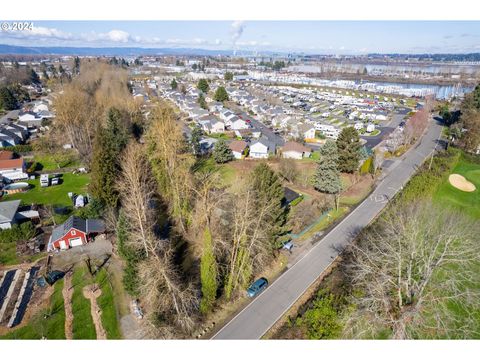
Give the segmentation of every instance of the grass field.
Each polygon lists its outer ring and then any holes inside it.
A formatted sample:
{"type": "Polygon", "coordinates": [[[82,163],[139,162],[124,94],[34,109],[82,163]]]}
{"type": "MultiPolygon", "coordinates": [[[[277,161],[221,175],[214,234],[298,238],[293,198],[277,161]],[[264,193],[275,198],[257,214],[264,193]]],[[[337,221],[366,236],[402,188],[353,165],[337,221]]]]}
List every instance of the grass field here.
{"type": "Polygon", "coordinates": [[[480,163],[471,162],[466,156],[461,156],[458,162],[451,172],[453,174],[459,174],[465,177],[469,181],[473,183],[476,187],[475,192],[464,192],[452,186],[448,180],[448,175],[440,186],[438,190],[434,195],[434,200],[440,203],[460,210],[476,218],[480,218],[480,163]]]}
{"type": "Polygon", "coordinates": [[[72,309],[74,318],[73,321],[73,339],[96,339],[96,333],[95,328],[91,314],[91,305],[90,300],[86,299],[83,294],[83,288],[92,283],[92,279],[85,265],[75,267],[75,269],[72,280],[72,284],[74,288],[72,299],[72,309]]]}
{"type": "Polygon", "coordinates": [[[8,243],[0,243],[0,265],[12,265],[17,264],[21,262],[26,262],[28,263],[33,262],[39,259],[47,256],[46,253],[42,252],[29,256],[21,257],[17,256],[16,251],[16,242],[12,242],[8,243]]]}
{"type": "Polygon", "coordinates": [[[101,317],[102,324],[107,334],[107,339],[121,339],[121,334],[119,326],[118,317],[117,313],[119,312],[117,306],[116,302],[114,298],[114,293],[107,269],[101,269],[96,276],[96,281],[99,285],[102,292],[101,296],[96,300],[102,312],[101,317]]]}
{"type": "Polygon", "coordinates": [[[34,156],[34,160],[37,164],[37,170],[49,171],[50,170],[55,170],[68,167],[76,167],[81,165],[79,160],[75,156],[75,152],[71,151],[65,150],[65,154],[62,154],[63,158],[58,161],[52,156],[48,154],[37,154],[34,156]]]}
{"type": "Polygon", "coordinates": [[[32,186],[29,190],[23,193],[20,193],[4,196],[1,201],[16,200],[21,200],[23,204],[28,205],[32,204],[53,205],[71,205],[71,201],[68,196],[68,192],[81,193],[85,193],[85,192],[90,181],[90,175],[86,174],[77,174],[65,173],[62,177],[62,183],[58,185],[46,187],[44,188],[40,187],[40,180],[38,179],[27,181],[32,186]]]}
{"type": "MultiPolygon", "coordinates": [[[[476,188],[475,192],[464,192],[453,187],[449,182],[447,176],[433,196],[433,200],[439,204],[456,209],[476,219],[480,219],[480,158],[476,156],[476,160],[469,156],[463,154],[459,158],[458,162],[450,173],[463,175],[466,179],[475,184],[476,188]]],[[[459,305],[451,301],[448,306],[455,315],[457,328],[464,326],[475,326],[476,333],[480,335],[480,311],[476,308],[469,307],[465,305],[459,305]],[[470,316],[474,319],[473,323],[468,323],[470,316]]],[[[462,267],[452,267],[449,270],[438,275],[437,281],[445,281],[453,273],[460,274],[465,270],[470,270],[462,267]]],[[[477,263],[471,271],[478,274],[480,273],[480,263],[477,263]]],[[[469,284],[478,290],[480,286],[479,282],[469,284]]],[[[426,337],[436,338],[436,334],[420,334],[426,337]]],[[[459,333],[459,338],[462,338],[461,333],[459,333]]]]}
{"type": "Polygon", "coordinates": [[[48,339],[65,339],[65,317],[64,302],[62,292],[64,281],[63,279],[56,282],[54,286],[54,292],[50,299],[50,304],[48,308],[33,317],[28,324],[9,333],[1,337],[1,339],[40,339],[44,337],[48,339]]]}

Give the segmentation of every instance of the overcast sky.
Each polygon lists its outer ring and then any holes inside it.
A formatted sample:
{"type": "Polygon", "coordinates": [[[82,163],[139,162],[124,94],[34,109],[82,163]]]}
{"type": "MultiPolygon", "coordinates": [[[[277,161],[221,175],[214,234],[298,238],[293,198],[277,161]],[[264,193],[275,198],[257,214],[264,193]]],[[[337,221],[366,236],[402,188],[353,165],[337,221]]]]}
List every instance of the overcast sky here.
{"type": "Polygon", "coordinates": [[[122,46],[162,48],[190,48],[295,52],[339,54],[386,53],[396,52],[403,53],[453,53],[480,52],[480,21],[461,22],[446,21],[285,21],[35,21],[33,30],[17,31],[0,31],[0,44],[35,46],[88,46],[93,47],[122,46]]]}

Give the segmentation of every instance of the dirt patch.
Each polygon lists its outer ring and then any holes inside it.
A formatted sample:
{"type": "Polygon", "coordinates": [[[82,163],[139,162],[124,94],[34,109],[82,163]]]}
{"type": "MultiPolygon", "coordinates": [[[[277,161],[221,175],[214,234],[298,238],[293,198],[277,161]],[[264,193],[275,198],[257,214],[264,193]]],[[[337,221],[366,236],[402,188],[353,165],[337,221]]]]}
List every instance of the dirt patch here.
{"type": "Polygon", "coordinates": [[[95,284],[91,285],[83,287],[83,293],[84,297],[90,300],[91,304],[91,315],[94,323],[98,341],[99,340],[106,340],[107,338],[106,333],[103,327],[101,320],[101,311],[99,307],[96,299],[102,294],[101,289],[95,284]]]}
{"type": "Polygon", "coordinates": [[[476,188],[474,184],[470,182],[461,175],[457,174],[451,174],[449,177],[449,181],[452,186],[462,191],[467,192],[472,192],[476,190],[476,188]]]}
{"type": "Polygon", "coordinates": [[[348,198],[352,198],[352,200],[360,200],[366,196],[369,192],[373,185],[374,179],[370,176],[362,176],[359,181],[355,182],[345,191],[341,193],[341,197],[348,198]]]}
{"type": "Polygon", "coordinates": [[[70,272],[66,274],[64,282],[64,286],[62,290],[62,294],[64,299],[65,317],[65,335],[67,340],[73,339],[73,319],[72,302],[72,298],[74,290],[72,284],[72,276],[70,272]]]}

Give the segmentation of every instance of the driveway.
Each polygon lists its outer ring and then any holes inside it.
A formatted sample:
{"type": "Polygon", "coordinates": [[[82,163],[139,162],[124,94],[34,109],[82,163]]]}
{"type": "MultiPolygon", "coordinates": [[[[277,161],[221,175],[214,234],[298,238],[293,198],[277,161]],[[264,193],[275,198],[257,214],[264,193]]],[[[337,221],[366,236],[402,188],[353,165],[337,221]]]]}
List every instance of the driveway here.
{"type": "Polygon", "coordinates": [[[94,241],[82,246],[78,246],[67,250],[55,253],[52,259],[51,269],[57,270],[65,268],[89,258],[94,259],[103,259],[107,255],[112,254],[112,243],[106,239],[105,235],[98,235],[94,241]]]}
{"type": "Polygon", "coordinates": [[[313,283],[333,262],[342,250],[354,239],[361,229],[368,225],[384,208],[392,197],[399,191],[436,147],[443,127],[433,120],[426,134],[417,146],[409,151],[386,170],[379,184],[369,197],[365,200],[299,260],[293,265],[218,332],[214,335],[212,339],[260,339],[283,315],[313,283]]]}

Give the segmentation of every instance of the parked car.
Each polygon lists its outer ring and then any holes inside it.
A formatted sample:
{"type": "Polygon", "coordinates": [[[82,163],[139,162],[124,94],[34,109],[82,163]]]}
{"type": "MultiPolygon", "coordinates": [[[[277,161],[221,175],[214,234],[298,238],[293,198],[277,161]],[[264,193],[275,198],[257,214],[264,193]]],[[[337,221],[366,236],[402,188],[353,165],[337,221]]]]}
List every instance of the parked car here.
{"type": "Polygon", "coordinates": [[[250,297],[254,297],[263,291],[268,285],[268,281],[267,279],[262,277],[262,278],[256,280],[247,290],[247,296],[250,297]]]}

